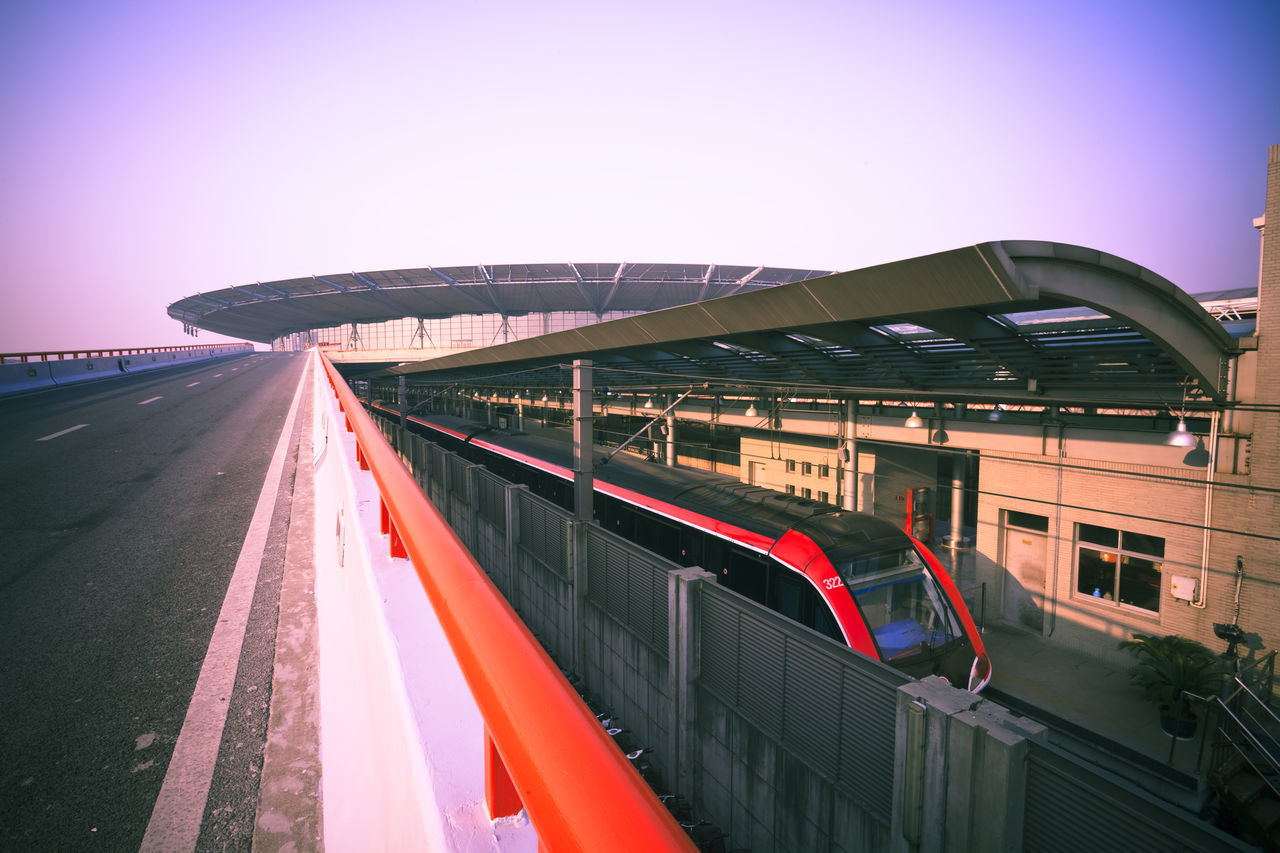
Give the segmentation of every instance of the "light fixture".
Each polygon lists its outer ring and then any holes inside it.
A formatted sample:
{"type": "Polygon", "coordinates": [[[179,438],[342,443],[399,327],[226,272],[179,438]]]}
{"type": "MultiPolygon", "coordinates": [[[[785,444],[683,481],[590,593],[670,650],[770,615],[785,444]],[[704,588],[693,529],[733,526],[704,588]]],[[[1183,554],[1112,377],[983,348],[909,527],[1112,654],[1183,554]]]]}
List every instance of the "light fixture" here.
{"type": "Polygon", "coordinates": [[[934,432],[933,441],[938,444],[944,444],[949,441],[949,437],[944,427],[941,426],[934,432]]]}
{"type": "Polygon", "coordinates": [[[541,402],[545,402],[544,403],[548,401],[548,395],[544,393],[541,398],[541,402]]]}
{"type": "Polygon", "coordinates": [[[747,417],[752,418],[758,416],[758,412],[754,404],[753,400],[749,405],[749,406],[745,413],[747,417]]]}
{"type": "Polygon", "coordinates": [[[646,401],[642,407],[646,409],[651,409],[655,407],[653,403],[651,395],[646,401]]]}
{"type": "Polygon", "coordinates": [[[988,415],[988,420],[992,422],[997,422],[1003,419],[1003,411],[1001,406],[997,404],[988,415]]]}
{"type": "Polygon", "coordinates": [[[1189,451],[1183,459],[1183,464],[1192,467],[1208,467],[1211,461],[1211,457],[1206,447],[1202,438],[1198,438],[1196,447],[1189,451]]]}
{"type": "Polygon", "coordinates": [[[906,420],[905,425],[908,428],[921,428],[924,426],[924,422],[914,409],[913,409],[910,417],[906,420]]]}
{"type": "Polygon", "coordinates": [[[1181,447],[1193,447],[1197,441],[1192,434],[1188,432],[1184,419],[1180,416],[1177,426],[1174,431],[1169,434],[1165,441],[1166,445],[1181,447]]]}

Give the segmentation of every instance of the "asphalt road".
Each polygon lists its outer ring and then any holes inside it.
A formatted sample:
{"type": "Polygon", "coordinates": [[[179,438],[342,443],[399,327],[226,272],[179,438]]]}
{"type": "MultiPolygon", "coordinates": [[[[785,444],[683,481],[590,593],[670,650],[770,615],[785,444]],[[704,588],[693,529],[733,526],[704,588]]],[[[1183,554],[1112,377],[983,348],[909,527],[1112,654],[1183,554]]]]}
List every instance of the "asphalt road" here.
{"type": "MultiPolygon", "coordinates": [[[[253,354],[0,399],[0,749],[0,849],[7,850],[138,850],[147,829],[232,575],[305,362],[303,355],[253,354]]],[[[291,451],[284,468],[197,849],[249,849],[270,697],[279,592],[295,459],[291,451]]]]}

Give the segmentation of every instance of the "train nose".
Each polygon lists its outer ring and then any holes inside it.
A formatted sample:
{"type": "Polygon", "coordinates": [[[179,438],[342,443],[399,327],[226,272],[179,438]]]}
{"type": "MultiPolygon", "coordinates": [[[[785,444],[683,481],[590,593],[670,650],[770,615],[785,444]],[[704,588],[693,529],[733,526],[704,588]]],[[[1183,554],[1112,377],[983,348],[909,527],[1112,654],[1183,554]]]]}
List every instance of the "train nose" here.
{"type": "Polygon", "coordinates": [[[979,692],[989,683],[992,673],[991,661],[984,649],[974,660],[969,677],[968,689],[975,693],[979,692]]]}

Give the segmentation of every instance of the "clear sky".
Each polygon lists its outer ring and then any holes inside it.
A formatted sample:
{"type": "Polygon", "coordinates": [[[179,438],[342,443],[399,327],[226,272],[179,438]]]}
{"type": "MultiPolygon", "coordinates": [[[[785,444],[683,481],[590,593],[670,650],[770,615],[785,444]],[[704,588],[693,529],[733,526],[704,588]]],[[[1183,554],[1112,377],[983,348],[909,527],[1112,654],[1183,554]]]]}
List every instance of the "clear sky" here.
{"type": "Polygon", "coordinates": [[[1148,266],[1191,293],[1256,284],[1258,240],[1250,220],[1262,212],[1268,146],[1280,141],[1280,6],[1276,0],[1053,2],[809,2],[606,2],[324,2],[176,2],[172,0],[12,0],[0,13],[0,352],[191,343],[165,306],[193,293],[258,281],[386,268],[525,262],[684,262],[850,269],[994,239],[1042,239],[1088,245],[1148,266]]]}

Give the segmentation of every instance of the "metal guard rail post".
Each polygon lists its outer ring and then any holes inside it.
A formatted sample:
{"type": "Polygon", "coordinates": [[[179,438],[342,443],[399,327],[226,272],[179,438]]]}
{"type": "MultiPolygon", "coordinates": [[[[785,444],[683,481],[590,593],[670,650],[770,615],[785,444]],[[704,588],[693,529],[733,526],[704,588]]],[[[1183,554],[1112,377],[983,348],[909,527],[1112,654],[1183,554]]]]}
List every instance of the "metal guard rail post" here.
{"type": "Polygon", "coordinates": [[[316,349],[345,417],[346,428],[354,433],[360,467],[370,469],[380,492],[380,516],[392,555],[410,559],[436,613],[483,718],[486,730],[485,759],[486,796],[491,817],[508,816],[526,808],[543,850],[695,850],[691,840],[653,793],[417,484],[324,353],[316,349]]]}

